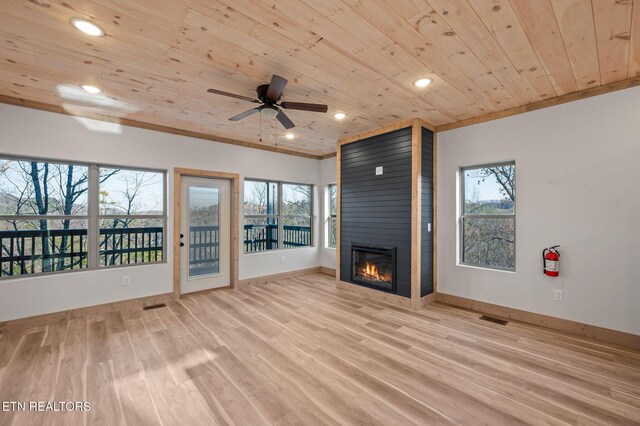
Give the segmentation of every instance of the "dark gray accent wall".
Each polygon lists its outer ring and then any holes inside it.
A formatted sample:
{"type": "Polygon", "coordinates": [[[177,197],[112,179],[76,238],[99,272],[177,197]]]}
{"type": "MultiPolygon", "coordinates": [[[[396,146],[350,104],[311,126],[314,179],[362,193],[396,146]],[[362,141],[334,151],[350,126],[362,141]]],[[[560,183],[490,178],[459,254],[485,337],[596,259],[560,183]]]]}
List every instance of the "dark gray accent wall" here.
{"type": "Polygon", "coordinates": [[[340,280],[351,282],[351,243],[358,243],[397,247],[397,259],[396,294],[411,298],[411,162],[412,128],[408,127],[341,146],[341,237],[340,280]],[[375,168],[383,166],[383,175],[375,175],[375,168]]]}
{"type": "Polygon", "coordinates": [[[424,128],[422,130],[422,158],[421,188],[422,192],[421,211],[421,298],[433,292],[433,235],[434,206],[433,197],[434,193],[433,176],[433,132],[424,128]],[[431,232],[428,232],[428,223],[432,224],[431,232]]]}

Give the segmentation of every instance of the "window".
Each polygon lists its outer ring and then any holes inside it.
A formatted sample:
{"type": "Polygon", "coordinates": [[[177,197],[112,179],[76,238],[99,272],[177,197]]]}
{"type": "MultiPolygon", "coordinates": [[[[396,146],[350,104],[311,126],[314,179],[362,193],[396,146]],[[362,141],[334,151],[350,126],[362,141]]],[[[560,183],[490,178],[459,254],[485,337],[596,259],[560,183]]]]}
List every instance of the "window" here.
{"type": "Polygon", "coordinates": [[[334,248],[336,247],[337,231],[337,184],[329,184],[329,212],[328,241],[328,247],[334,248]]]}
{"type": "Polygon", "coordinates": [[[312,245],[312,185],[251,180],[245,180],[244,191],[244,252],[248,253],[285,248],[308,246],[312,245]]]}
{"type": "Polygon", "coordinates": [[[515,163],[502,163],[497,164],[464,168],[461,171],[461,218],[460,222],[461,250],[461,262],[465,264],[505,270],[515,270],[515,163]]]}
{"type": "Polygon", "coordinates": [[[164,172],[108,168],[99,167],[99,267],[160,261],[163,259],[164,199],[164,172]]]}
{"type": "Polygon", "coordinates": [[[103,267],[129,263],[158,262],[164,260],[163,239],[166,224],[164,192],[165,172],[138,171],[112,168],[103,168],[95,165],[35,160],[0,158],[0,277],[13,277],[45,273],[103,267]]]}

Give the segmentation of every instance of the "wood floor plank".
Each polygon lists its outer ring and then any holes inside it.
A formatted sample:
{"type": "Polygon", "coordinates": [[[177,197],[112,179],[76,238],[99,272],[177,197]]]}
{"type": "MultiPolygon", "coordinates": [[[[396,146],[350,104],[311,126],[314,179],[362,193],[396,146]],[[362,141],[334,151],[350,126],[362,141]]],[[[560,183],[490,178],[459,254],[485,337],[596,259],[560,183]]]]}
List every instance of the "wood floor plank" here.
{"type": "Polygon", "coordinates": [[[145,380],[143,379],[137,379],[137,380],[126,382],[118,388],[123,414],[124,421],[128,425],[161,425],[160,419],[159,419],[145,380]]]}
{"type": "Polygon", "coordinates": [[[111,365],[108,360],[96,363],[92,363],[87,366],[87,400],[92,402],[91,410],[87,414],[87,424],[101,424],[120,425],[124,424],[124,420],[119,398],[116,392],[115,383],[111,365]]]}
{"type": "Polygon", "coordinates": [[[90,315],[19,330],[2,329],[0,336],[0,400],[90,401],[90,413],[0,413],[0,424],[126,424],[131,425],[164,424],[266,425],[271,424],[373,424],[440,425],[461,424],[640,425],[640,351],[512,321],[505,326],[479,320],[479,314],[438,304],[412,311],[337,289],[334,279],[317,273],[239,288],[189,295],[150,311],[129,308],[90,315]]]}

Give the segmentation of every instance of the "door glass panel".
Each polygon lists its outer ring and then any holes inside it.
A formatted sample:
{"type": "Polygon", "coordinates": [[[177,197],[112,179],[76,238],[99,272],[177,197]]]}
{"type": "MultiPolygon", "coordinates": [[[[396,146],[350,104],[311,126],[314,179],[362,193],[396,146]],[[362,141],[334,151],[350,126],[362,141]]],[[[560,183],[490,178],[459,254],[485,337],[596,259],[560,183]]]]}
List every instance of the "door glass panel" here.
{"type": "Polygon", "coordinates": [[[220,214],[219,210],[220,200],[220,192],[218,188],[194,186],[190,186],[188,191],[189,203],[189,278],[219,273],[219,230],[220,214]]]}

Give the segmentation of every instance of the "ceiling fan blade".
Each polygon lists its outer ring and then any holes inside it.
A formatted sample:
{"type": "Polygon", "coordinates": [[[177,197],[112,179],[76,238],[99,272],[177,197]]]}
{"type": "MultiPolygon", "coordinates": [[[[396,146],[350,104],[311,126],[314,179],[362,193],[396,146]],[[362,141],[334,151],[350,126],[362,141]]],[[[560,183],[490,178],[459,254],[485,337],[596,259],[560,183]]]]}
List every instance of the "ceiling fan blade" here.
{"type": "Polygon", "coordinates": [[[279,100],[286,85],[288,81],[282,77],[277,75],[273,75],[266,94],[266,97],[272,101],[275,102],[279,100]]]}
{"type": "Polygon", "coordinates": [[[259,111],[259,108],[254,108],[250,110],[249,110],[230,118],[229,120],[232,121],[238,121],[247,117],[259,111]]]}
{"type": "Polygon", "coordinates": [[[277,115],[276,117],[281,124],[287,129],[290,129],[295,127],[295,125],[288,117],[283,111],[279,110],[277,115]]]}
{"type": "Polygon", "coordinates": [[[221,95],[238,99],[256,103],[259,103],[259,101],[255,99],[244,96],[231,93],[222,91],[215,89],[208,89],[207,92],[215,94],[221,95]]]}
{"type": "Polygon", "coordinates": [[[280,104],[281,108],[307,111],[327,113],[328,109],[327,105],[296,102],[283,102],[280,104]]]}

